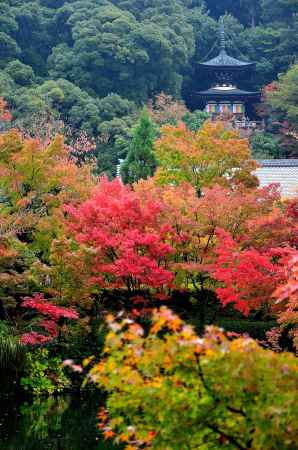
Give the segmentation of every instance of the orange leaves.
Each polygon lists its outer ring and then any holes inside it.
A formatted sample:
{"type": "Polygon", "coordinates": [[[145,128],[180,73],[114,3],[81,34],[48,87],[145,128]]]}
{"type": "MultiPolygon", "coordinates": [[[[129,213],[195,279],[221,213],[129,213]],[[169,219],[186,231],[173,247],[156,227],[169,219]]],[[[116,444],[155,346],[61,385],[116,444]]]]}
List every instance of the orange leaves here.
{"type": "Polygon", "coordinates": [[[14,221],[16,227],[24,232],[33,234],[37,241],[40,237],[39,245],[48,253],[52,235],[58,235],[63,226],[63,203],[79,203],[87,196],[94,183],[90,168],[85,167],[81,169],[69,160],[68,153],[65,149],[62,136],[57,136],[47,145],[43,145],[38,139],[26,138],[13,129],[0,135],[0,173],[2,174],[0,184],[1,191],[7,199],[8,206],[5,211],[10,219],[14,221]]]}
{"type": "Polygon", "coordinates": [[[161,307],[159,311],[155,310],[153,313],[153,324],[150,331],[153,335],[157,333],[164,328],[171,330],[175,332],[179,330],[183,324],[182,320],[169,309],[165,307],[161,307]]]}
{"type": "Polygon", "coordinates": [[[248,141],[240,138],[236,132],[226,130],[221,122],[216,124],[207,121],[197,133],[193,133],[182,124],[176,127],[172,126],[166,126],[162,128],[162,133],[161,137],[156,144],[156,152],[159,163],[159,167],[156,173],[155,178],[161,185],[173,183],[177,185],[184,181],[188,181],[198,190],[205,186],[209,186],[216,183],[226,186],[231,186],[240,184],[244,184],[248,186],[255,186],[257,183],[256,179],[251,173],[256,168],[256,164],[251,158],[248,141]]]}
{"type": "Polygon", "coordinates": [[[223,330],[213,327],[208,327],[203,338],[198,337],[193,329],[185,324],[171,311],[165,308],[154,311],[150,331],[127,342],[125,336],[127,328],[135,326],[126,319],[118,322],[121,328],[116,332],[118,338],[117,342],[110,341],[110,346],[106,353],[106,359],[100,363],[101,367],[95,382],[108,392],[107,409],[100,414],[101,427],[107,436],[113,437],[116,443],[123,442],[127,443],[126,449],[153,448],[159,449],[184,448],[186,443],[189,448],[200,448],[206,444],[206,437],[217,449],[220,430],[224,430],[230,445],[232,439],[241,443],[241,448],[262,448],[264,435],[270,441],[278,442],[276,448],[282,448],[285,435],[291,446],[296,440],[297,428],[295,424],[297,371],[297,366],[294,355],[287,354],[279,355],[262,348],[250,338],[243,337],[232,340],[227,338],[223,330]],[[273,422],[274,428],[270,427],[273,422]]]}
{"type": "Polygon", "coordinates": [[[64,193],[66,191],[69,197],[67,201],[71,200],[71,194],[79,190],[80,195],[88,190],[93,184],[90,170],[84,169],[80,170],[75,164],[68,159],[68,154],[64,147],[63,136],[57,136],[48,146],[44,146],[36,139],[26,138],[20,137],[22,136],[13,130],[0,135],[0,167],[6,170],[6,179],[1,182],[11,189],[12,189],[18,198],[27,197],[30,193],[34,192],[37,197],[48,194],[56,190],[58,196],[63,188],[64,202],[67,198],[64,193]],[[21,182],[16,186],[13,182],[16,175],[21,182]]]}
{"type": "Polygon", "coordinates": [[[111,430],[107,430],[103,432],[104,438],[106,439],[110,439],[114,437],[115,436],[115,432],[114,432],[111,430]]]}
{"type": "Polygon", "coordinates": [[[119,441],[122,442],[126,442],[130,439],[129,438],[126,434],[122,433],[119,435],[119,441]]]}
{"type": "MultiPolygon", "coordinates": [[[[16,305],[20,298],[20,292],[24,295],[32,292],[36,283],[38,292],[41,285],[48,297],[61,300],[75,300],[74,292],[85,302],[87,294],[83,295],[73,274],[78,271],[81,278],[84,273],[84,259],[80,256],[80,261],[76,260],[68,265],[67,257],[72,253],[71,243],[64,239],[64,221],[65,215],[63,207],[65,203],[79,204],[87,197],[91,189],[95,185],[95,180],[91,174],[91,167],[86,166],[79,169],[70,159],[68,151],[64,148],[64,141],[62,136],[58,136],[46,143],[39,140],[25,137],[15,129],[0,133],[0,173],[1,207],[1,235],[11,241],[18,249],[18,254],[11,264],[12,268],[16,267],[15,286],[20,282],[16,280],[22,277],[23,281],[21,292],[17,289],[9,295],[9,305],[16,305]],[[60,248],[57,242],[60,238],[60,248]]],[[[84,283],[85,288],[89,283],[84,283]]],[[[14,270],[10,269],[11,275],[14,270]]]]}

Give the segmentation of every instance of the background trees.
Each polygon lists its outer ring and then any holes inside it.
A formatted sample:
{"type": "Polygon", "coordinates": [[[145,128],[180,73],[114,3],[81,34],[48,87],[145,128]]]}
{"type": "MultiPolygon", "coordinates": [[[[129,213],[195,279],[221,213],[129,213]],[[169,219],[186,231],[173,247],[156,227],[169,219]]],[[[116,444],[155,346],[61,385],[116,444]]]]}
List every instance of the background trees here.
{"type": "Polygon", "coordinates": [[[294,63],[297,52],[297,3],[289,1],[256,0],[252,2],[224,0],[219,4],[213,0],[192,2],[176,0],[165,6],[158,0],[144,3],[131,1],[65,0],[54,2],[32,0],[25,5],[20,1],[3,0],[1,4],[0,67],[0,93],[11,105],[15,125],[33,129],[40,114],[50,115],[63,121],[66,127],[78,132],[86,132],[97,139],[98,171],[114,176],[118,158],[126,158],[132,125],[137,121],[136,110],[163,91],[177,100],[184,99],[188,107],[193,108],[193,92],[208,85],[205,75],[198,71],[198,62],[205,59],[214,45],[214,36],[218,31],[217,18],[227,12],[225,17],[228,50],[235,56],[250,59],[257,62],[257,72],[252,80],[244,80],[249,88],[260,88],[276,79],[279,73],[284,72],[294,63]],[[108,120],[102,112],[110,101],[110,94],[113,98],[113,115],[108,120]]]}
{"type": "Polygon", "coordinates": [[[271,106],[276,113],[281,115],[283,120],[288,121],[290,131],[298,132],[298,96],[297,92],[298,82],[298,64],[295,64],[285,75],[280,75],[279,80],[274,86],[274,87],[270,93],[269,91],[267,96],[269,105],[271,106]]]}
{"type": "Polygon", "coordinates": [[[153,150],[154,142],[156,135],[156,129],[150,118],[149,113],[144,109],[132,134],[132,139],[129,147],[127,156],[121,167],[121,175],[123,182],[132,184],[140,179],[146,179],[153,176],[156,166],[156,159],[153,150]]]}

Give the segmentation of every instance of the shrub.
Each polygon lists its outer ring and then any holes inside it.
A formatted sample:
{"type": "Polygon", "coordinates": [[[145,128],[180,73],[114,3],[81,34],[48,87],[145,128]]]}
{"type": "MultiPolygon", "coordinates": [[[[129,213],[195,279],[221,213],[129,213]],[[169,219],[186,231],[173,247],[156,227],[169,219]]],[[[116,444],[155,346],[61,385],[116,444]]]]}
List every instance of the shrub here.
{"type": "Polygon", "coordinates": [[[34,395],[49,395],[61,392],[69,385],[69,381],[65,374],[61,359],[58,357],[50,357],[49,350],[42,348],[27,353],[27,359],[26,376],[21,378],[21,384],[24,388],[27,391],[34,395]]]}
{"type": "Polygon", "coordinates": [[[106,437],[115,437],[115,442],[127,442],[126,449],[150,448],[159,450],[214,449],[240,449],[269,450],[292,449],[296,446],[297,431],[297,363],[294,355],[286,353],[280,354],[262,348],[250,338],[229,339],[222,330],[215,327],[208,327],[203,339],[199,338],[191,327],[187,325],[166,307],[154,312],[151,328],[147,334],[140,325],[129,320],[117,321],[112,317],[107,317],[111,330],[107,337],[105,350],[107,357],[91,370],[91,376],[98,386],[108,391],[107,410],[100,411],[99,418],[106,437]]]}

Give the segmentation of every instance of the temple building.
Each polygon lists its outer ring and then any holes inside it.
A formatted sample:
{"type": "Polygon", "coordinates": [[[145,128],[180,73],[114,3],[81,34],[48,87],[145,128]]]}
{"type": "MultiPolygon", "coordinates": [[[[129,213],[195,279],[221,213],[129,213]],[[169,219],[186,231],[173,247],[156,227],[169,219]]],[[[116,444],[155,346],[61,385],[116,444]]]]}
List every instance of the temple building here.
{"type": "Polygon", "coordinates": [[[201,108],[204,107],[207,112],[215,119],[224,115],[229,116],[235,120],[242,121],[248,118],[254,119],[254,105],[260,101],[260,92],[252,92],[240,89],[236,86],[235,82],[242,73],[252,71],[255,67],[255,63],[243,61],[237,59],[229,55],[226,50],[226,46],[224,22],[222,17],[220,24],[220,51],[218,55],[212,59],[208,61],[200,63],[200,67],[210,78],[214,80],[214,85],[207,90],[195,93],[201,108]]]}

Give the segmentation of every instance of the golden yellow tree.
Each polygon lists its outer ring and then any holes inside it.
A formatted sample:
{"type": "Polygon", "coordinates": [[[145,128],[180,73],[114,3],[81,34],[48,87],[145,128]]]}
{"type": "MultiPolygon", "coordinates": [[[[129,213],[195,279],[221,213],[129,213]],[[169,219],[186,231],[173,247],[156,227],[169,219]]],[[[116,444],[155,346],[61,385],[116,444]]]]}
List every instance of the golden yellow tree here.
{"type": "Polygon", "coordinates": [[[232,186],[242,183],[249,187],[257,185],[257,180],[252,173],[256,169],[256,164],[251,155],[248,141],[241,138],[238,132],[227,130],[222,122],[214,123],[206,122],[198,132],[194,133],[184,125],[163,127],[161,136],[156,144],[155,149],[159,165],[155,177],[156,181],[160,184],[171,184],[178,185],[182,182],[187,181],[199,191],[202,187],[217,184],[224,186],[232,186]]]}

